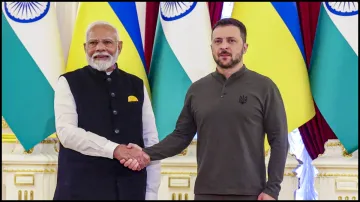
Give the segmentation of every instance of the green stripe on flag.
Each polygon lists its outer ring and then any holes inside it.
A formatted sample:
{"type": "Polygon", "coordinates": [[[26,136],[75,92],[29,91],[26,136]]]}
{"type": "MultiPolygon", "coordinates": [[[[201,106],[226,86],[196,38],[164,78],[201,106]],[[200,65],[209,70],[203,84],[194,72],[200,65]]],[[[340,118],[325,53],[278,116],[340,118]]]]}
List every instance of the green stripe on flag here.
{"type": "Polygon", "coordinates": [[[183,107],[186,93],[192,82],[184,70],[171,48],[165,37],[161,22],[158,20],[155,39],[150,71],[149,80],[152,92],[152,103],[156,120],[156,123],[159,135],[159,139],[161,140],[171,133],[175,128],[176,122],[183,107]]]}
{"type": "Polygon", "coordinates": [[[314,99],[320,111],[335,134],[348,152],[351,153],[358,149],[358,57],[328,15],[322,4],[319,19],[311,62],[310,77],[311,88],[314,99]]]}
{"type": "Polygon", "coordinates": [[[26,150],[30,149],[53,133],[55,132],[54,105],[54,91],[42,72],[24,46],[11,27],[3,13],[2,14],[2,88],[2,105],[3,115],[6,121],[20,142],[26,150]]]}

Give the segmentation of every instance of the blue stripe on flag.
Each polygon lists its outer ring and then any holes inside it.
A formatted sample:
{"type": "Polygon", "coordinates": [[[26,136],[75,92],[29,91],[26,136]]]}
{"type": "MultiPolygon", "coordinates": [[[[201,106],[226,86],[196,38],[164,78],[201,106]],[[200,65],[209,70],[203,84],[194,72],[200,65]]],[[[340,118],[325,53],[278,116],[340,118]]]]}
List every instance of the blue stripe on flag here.
{"type": "Polygon", "coordinates": [[[295,40],[301,52],[304,59],[305,61],[305,53],[302,38],[300,26],[300,20],[299,22],[298,12],[296,4],[296,2],[271,2],[273,6],[280,16],[288,28],[295,40]]]}
{"type": "Polygon", "coordinates": [[[145,69],[146,66],[144,65],[146,65],[144,53],[141,36],[140,28],[137,13],[136,6],[135,2],[108,2],[111,7],[125,28],[132,40],[141,58],[141,59],[145,69]]]}

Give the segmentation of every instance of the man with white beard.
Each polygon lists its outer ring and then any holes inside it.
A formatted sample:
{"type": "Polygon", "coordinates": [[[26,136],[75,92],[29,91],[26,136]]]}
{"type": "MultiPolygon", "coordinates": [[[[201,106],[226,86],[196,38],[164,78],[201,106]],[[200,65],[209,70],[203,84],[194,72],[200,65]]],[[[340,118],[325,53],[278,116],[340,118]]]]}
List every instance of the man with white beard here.
{"type": "MultiPolygon", "coordinates": [[[[129,143],[135,143],[142,147],[147,147],[158,143],[158,138],[153,111],[146,89],[141,79],[119,69],[116,62],[121,51],[123,42],[119,38],[117,29],[108,23],[99,21],[91,24],[87,30],[84,48],[89,65],[74,71],[63,74],[59,79],[55,92],[54,104],[57,134],[60,141],[60,148],[58,160],[58,172],[57,185],[54,196],[54,200],[156,200],[160,183],[160,162],[152,162],[145,170],[129,169],[120,164],[121,159],[132,160],[129,149],[125,146],[129,143]]],[[[130,164],[135,168],[145,163],[134,159],[130,164]]]]}

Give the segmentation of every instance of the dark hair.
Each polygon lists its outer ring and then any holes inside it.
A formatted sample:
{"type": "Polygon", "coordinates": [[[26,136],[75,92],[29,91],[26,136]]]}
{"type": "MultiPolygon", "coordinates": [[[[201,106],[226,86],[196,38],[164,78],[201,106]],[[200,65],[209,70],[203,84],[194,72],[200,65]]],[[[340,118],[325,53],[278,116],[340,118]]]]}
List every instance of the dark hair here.
{"type": "Polygon", "coordinates": [[[213,26],[212,33],[218,26],[222,27],[224,26],[228,26],[230,25],[238,27],[240,31],[240,35],[244,43],[246,42],[246,37],[247,33],[246,32],[246,28],[244,24],[238,20],[233,18],[224,18],[220,20],[213,26]]]}

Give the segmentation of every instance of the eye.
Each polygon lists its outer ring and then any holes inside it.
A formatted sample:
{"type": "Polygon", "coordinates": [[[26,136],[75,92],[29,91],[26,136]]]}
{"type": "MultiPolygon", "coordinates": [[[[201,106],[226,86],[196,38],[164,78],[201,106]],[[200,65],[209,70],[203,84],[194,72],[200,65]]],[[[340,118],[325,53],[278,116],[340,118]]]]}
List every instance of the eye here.
{"type": "Polygon", "coordinates": [[[96,41],[90,41],[87,43],[91,46],[93,46],[97,45],[98,42],[96,41]]]}
{"type": "Polygon", "coordinates": [[[104,44],[107,45],[111,45],[112,43],[112,41],[108,40],[104,40],[104,44]]]}
{"type": "Polygon", "coordinates": [[[217,44],[221,43],[221,40],[219,39],[217,39],[213,41],[215,42],[213,43],[217,44]]]}

